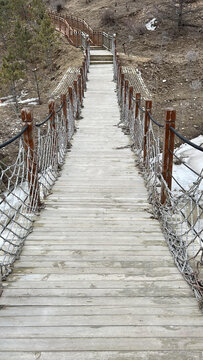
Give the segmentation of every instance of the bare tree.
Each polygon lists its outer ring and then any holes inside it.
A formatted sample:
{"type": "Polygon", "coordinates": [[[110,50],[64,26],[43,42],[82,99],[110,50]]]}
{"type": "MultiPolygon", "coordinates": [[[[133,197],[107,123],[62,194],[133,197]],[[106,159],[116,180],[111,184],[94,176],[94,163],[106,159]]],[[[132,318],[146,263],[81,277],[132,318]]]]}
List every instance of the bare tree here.
{"type": "Polygon", "coordinates": [[[58,12],[59,12],[63,9],[66,4],[67,1],[65,0],[44,0],[48,5],[58,12]]]}
{"type": "Polygon", "coordinates": [[[160,19],[165,20],[170,20],[177,23],[179,29],[183,27],[184,26],[193,26],[195,27],[199,25],[195,23],[195,16],[201,12],[202,8],[201,9],[199,5],[195,6],[192,4],[198,3],[198,0],[165,0],[162,4],[161,8],[157,8],[158,15],[160,19]]]}

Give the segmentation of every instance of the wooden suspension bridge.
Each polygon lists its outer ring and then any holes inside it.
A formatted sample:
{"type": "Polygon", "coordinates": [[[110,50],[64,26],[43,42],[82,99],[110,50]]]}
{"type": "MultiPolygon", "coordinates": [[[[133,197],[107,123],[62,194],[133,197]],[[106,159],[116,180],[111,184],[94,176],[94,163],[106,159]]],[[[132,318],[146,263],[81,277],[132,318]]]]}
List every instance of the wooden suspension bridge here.
{"type": "Polygon", "coordinates": [[[93,46],[90,51],[91,58],[88,86],[78,130],[72,142],[73,146],[68,154],[60,177],[54,186],[53,193],[46,199],[46,206],[35,223],[33,231],[26,240],[20,259],[16,261],[13,272],[4,283],[3,293],[0,299],[0,326],[1,330],[0,345],[0,359],[5,360],[63,360],[153,360],[157,359],[178,360],[199,360],[203,358],[203,319],[191,289],[177,269],[165,241],[158,221],[153,218],[144,181],[135,165],[136,157],[130,149],[129,140],[117,126],[120,120],[120,116],[116,93],[116,86],[113,80],[112,55],[108,50],[93,46]]]}

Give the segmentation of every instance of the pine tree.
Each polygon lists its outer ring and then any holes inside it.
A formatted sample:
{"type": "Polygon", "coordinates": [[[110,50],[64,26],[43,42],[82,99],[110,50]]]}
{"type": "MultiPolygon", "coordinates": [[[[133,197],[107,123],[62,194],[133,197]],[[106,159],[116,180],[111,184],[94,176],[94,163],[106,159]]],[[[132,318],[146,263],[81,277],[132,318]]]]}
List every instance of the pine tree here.
{"type": "Polygon", "coordinates": [[[18,20],[16,23],[11,41],[13,52],[15,55],[16,59],[22,60],[27,64],[30,60],[30,49],[32,44],[31,39],[32,41],[32,37],[31,33],[25,23],[21,22],[18,20]]]}
{"type": "Polygon", "coordinates": [[[23,70],[24,70],[24,68],[23,64],[16,60],[12,53],[11,52],[7,54],[9,55],[3,57],[1,69],[0,73],[0,77],[1,81],[7,84],[10,88],[14,98],[16,109],[16,113],[18,116],[18,105],[16,89],[16,81],[22,78],[24,78],[25,74],[23,70]]]}
{"type": "Polygon", "coordinates": [[[49,17],[46,13],[41,21],[39,28],[39,31],[35,41],[38,46],[42,56],[47,65],[51,65],[52,68],[53,54],[53,53],[55,46],[56,41],[55,30],[49,17]]]}
{"type": "Polygon", "coordinates": [[[15,19],[18,18],[22,20],[27,20],[29,17],[29,13],[30,1],[28,0],[8,0],[10,3],[10,7],[12,11],[13,16],[15,19]]]}
{"type": "Polygon", "coordinates": [[[0,36],[3,43],[3,50],[6,51],[7,47],[7,40],[9,32],[9,30],[11,26],[11,12],[10,1],[6,0],[0,0],[0,36]]]}
{"type": "Polygon", "coordinates": [[[4,50],[2,53],[2,61],[0,71],[0,79],[11,88],[16,98],[16,82],[21,78],[25,77],[27,72],[31,72],[38,67],[39,63],[45,63],[52,68],[53,60],[53,53],[56,46],[56,40],[55,29],[47,13],[45,3],[41,0],[0,0],[0,36],[4,45],[4,50]]]}
{"type": "Polygon", "coordinates": [[[169,20],[176,23],[178,28],[179,29],[180,29],[184,26],[197,26],[195,23],[195,17],[198,12],[200,10],[199,6],[193,7],[190,5],[195,2],[196,4],[197,0],[164,0],[162,4],[162,8],[157,9],[159,15],[158,15],[161,20],[169,20]]]}

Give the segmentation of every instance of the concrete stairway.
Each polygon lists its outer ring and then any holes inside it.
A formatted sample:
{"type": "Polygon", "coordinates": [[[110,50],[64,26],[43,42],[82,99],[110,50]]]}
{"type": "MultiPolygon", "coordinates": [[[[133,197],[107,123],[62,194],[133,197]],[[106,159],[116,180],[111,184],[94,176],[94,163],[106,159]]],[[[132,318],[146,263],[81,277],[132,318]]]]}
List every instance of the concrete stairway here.
{"type": "Polygon", "coordinates": [[[113,56],[110,52],[106,50],[101,48],[102,47],[93,47],[95,48],[91,48],[90,57],[90,65],[92,65],[113,64],[113,56]]]}

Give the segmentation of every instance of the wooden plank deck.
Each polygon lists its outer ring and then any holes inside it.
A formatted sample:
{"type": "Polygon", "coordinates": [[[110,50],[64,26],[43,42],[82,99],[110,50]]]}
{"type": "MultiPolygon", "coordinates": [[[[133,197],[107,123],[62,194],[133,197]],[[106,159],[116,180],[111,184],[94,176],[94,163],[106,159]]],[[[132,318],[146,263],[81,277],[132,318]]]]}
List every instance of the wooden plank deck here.
{"type": "Polygon", "coordinates": [[[161,231],[158,221],[152,218],[143,180],[135,166],[135,157],[129,148],[119,149],[129,144],[129,140],[116,125],[119,121],[119,113],[111,65],[92,65],[89,76],[88,89],[84,103],[83,118],[78,124],[78,131],[73,141],[73,147],[67,157],[62,173],[46,203],[46,207],[35,224],[33,233],[28,237],[20,260],[16,262],[15,270],[4,285],[5,289],[0,300],[1,309],[0,314],[0,360],[7,360],[125,360],[203,360],[203,318],[192,292],[175,267],[161,231]]]}

